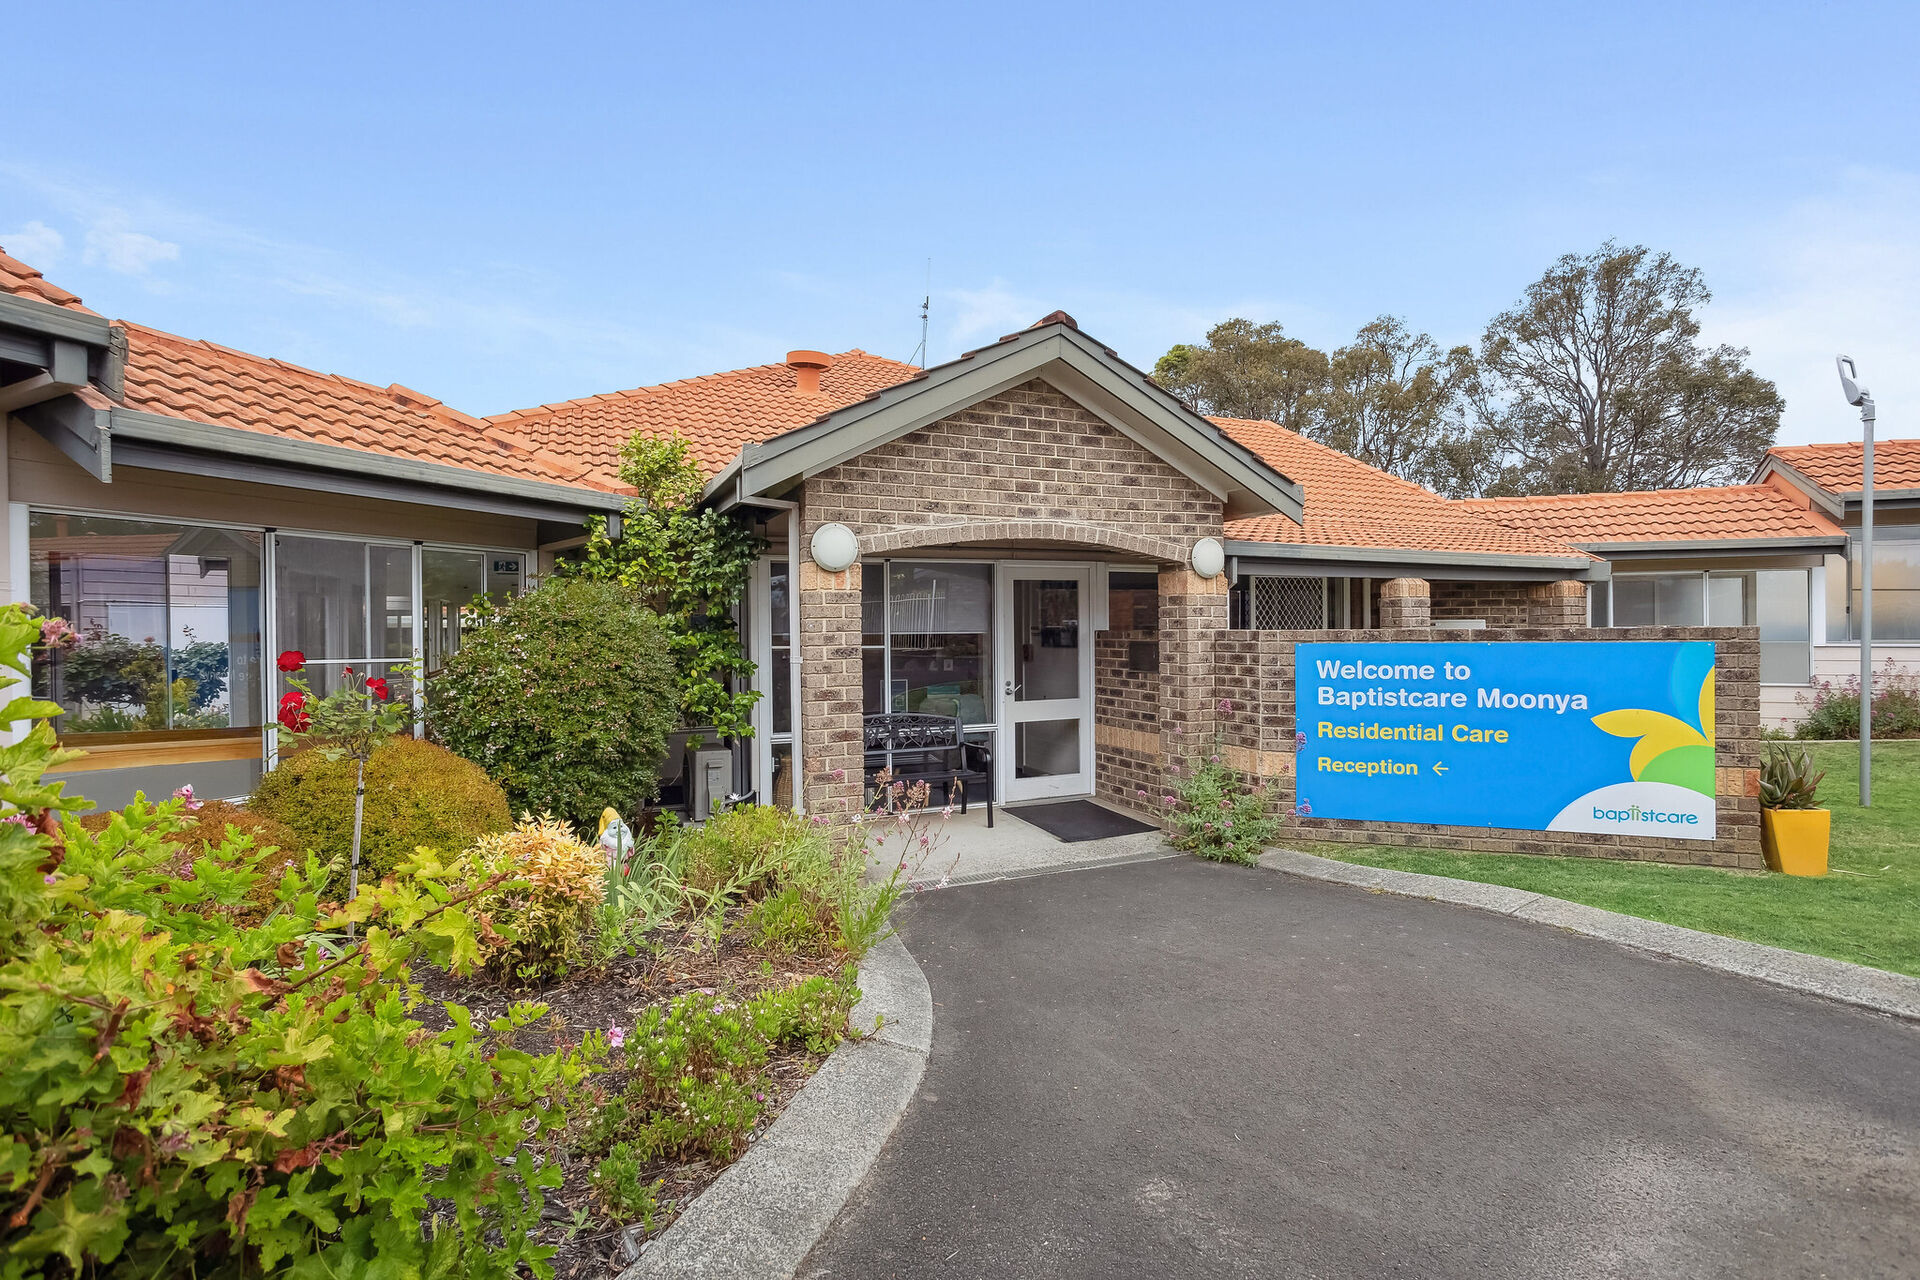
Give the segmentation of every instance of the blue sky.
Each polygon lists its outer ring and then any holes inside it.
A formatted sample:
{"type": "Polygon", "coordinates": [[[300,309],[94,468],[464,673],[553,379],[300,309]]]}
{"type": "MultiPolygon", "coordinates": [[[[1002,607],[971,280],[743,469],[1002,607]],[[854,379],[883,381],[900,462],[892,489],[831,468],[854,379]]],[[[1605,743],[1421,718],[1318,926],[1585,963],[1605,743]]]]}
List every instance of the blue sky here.
{"type": "Polygon", "coordinates": [[[1850,350],[1879,398],[1885,432],[1905,436],[1920,386],[1920,89],[1908,63],[1920,37],[1920,5],[1443,5],[614,6],[109,6],[81,24],[62,5],[13,6],[4,24],[14,58],[0,118],[0,243],[108,314],[378,383],[399,381],[479,414],[777,359],[794,346],[910,355],[931,258],[932,358],[941,361],[1062,307],[1137,365],[1239,313],[1332,347],[1377,314],[1395,313],[1447,343],[1468,341],[1557,256],[1615,238],[1667,250],[1708,274],[1707,336],[1743,345],[1789,399],[1783,440],[1837,438],[1858,430],[1837,392],[1830,357],[1850,350]]]}

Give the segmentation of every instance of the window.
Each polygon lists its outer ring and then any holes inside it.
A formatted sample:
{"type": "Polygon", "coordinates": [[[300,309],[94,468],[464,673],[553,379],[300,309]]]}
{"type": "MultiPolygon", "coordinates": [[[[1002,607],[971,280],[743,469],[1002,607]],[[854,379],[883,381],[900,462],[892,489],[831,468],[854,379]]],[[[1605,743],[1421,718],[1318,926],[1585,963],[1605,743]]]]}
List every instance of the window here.
{"type": "Polygon", "coordinates": [[[257,727],[261,722],[261,533],[102,517],[33,512],[29,518],[30,599],[42,612],[67,618],[82,636],[78,647],[34,660],[34,694],[64,707],[55,727],[62,736],[219,730],[257,727]]]}
{"type": "Polygon", "coordinates": [[[1760,679],[1763,684],[1807,684],[1811,678],[1809,587],[1807,570],[1758,571],[1755,575],[1755,621],[1759,627],[1761,647],[1760,679]]]}
{"type": "MultiPolygon", "coordinates": [[[[299,650],[306,658],[306,677],[315,696],[324,697],[340,686],[342,667],[351,666],[368,673],[406,675],[414,650],[413,546],[409,545],[278,534],[274,541],[276,585],[274,609],[278,650],[299,650]]],[[[285,688],[283,680],[275,690],[276,699],[285,688]]]]}
{"type": "Polygon", "coordinates": [[[1588,592],[1589,616],[1589,626],[1597,628],[1611,626],[1611,583],[1603,580],[1589,583],[1588,592]]]}
{"type": "Polygon", "coordinates": [[[421,551],[421,574],[424,621],[424,661],[427,674],[436,673],[459,646],[462,635],[478,623],[479,613],[474,601],[483,596],[497,604],[519,594],[524,585],[524,557],[521,553],[425,547],[421,551]]]}
{"type": "Polygon", "coordinates": [[[1328,579],[1316,577],[1280,577],[1256,576],[1249,579],[1249,602],[1252,628],[1259,630],[1311,630],[1325,628],[1328,618],[1328,579]]]}
{"type": "MultiPolygon", "coordinates": [[[[1874,546],[1874,641],[1920,642],[1920,540],[1909,536],[1917,531],[1896,526],[1883,532],[1876,530],[1874,546]]],[[[1858,641],[1861,582],[1860,543],[1853,542],[1848,559],[1828,556],[1828,637],[1835,641],[1858,641]]]]}
{"type": "Polygon", "coordinates": [[[1615,626],[1702,626],[1704,605],[1701,574],[1697,573],[1617,576],[1613,579],[1613,617],[1615,626]]]}
{"type": "Polygon", "coordinates": [[[991,667],[992,566],[977,564],[890,561],[869,564],[863,574],[863,693],[866,712],[897,711],[958,717],[966,725],[987,725],[992,718],[991,667]]]}
{"type": "MultiPolygon", "coordinates": [[[[1805,684],[1810,677],[1809,573],[1805,569],[1613,576],[1611,624],[1615,626],[1697,626],[1704,615],[1706,625],[1718,627],[1758,626],[1761,634],[1761,683],[1805,684]]],[[[1606,596],[1591,592],[1594,625],[1607,625],[1606,596]]]]}

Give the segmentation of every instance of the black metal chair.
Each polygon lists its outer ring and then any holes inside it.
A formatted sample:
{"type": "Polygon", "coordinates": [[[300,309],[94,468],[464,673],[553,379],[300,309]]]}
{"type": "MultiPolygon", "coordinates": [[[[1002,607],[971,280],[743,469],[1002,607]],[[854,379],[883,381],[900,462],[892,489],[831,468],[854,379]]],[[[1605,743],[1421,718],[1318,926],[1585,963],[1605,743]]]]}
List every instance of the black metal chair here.
{"type": "Polygon", "coordinates": [[[928,783],[933,803],[941,803],[958,785],[960,808],[964,815],[976,784],[987,806],[987,826],[993,827],[993,775],[991,749],[985,744],[968,742],[959,719],[920,713],[877,713],[864,717],[865,779],[868,806],[878,797],[879,775],[886,771],[888,783],[928,783]]]}

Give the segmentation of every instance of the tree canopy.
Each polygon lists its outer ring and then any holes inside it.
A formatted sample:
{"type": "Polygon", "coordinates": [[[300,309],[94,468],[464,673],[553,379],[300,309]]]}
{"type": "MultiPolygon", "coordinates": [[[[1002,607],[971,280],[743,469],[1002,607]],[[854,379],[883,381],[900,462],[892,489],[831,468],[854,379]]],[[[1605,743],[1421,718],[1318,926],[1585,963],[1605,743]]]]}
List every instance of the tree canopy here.
{"type": "Polygon", "coordinates": [[[1771,382],[1748,369],[1746,349],[1702,344],[1696,312],[1711,299],[1700,272],[1641,246],[1622,247],[1610,241],[1589,254],[1563,256],[1510,308],[1490,320],[1477,347],[1446,348],[1393,316],[1381,316],[1329,356],[1284,332],[1282,325],[1234,318],[1213,327],[1200,345],[1177,344],[1155,365],[1155,379],[1200,413],[1269,419],[1380,468],[1452,496],[1608,491],[1732,483],[1746,478],[1775,438],[1784,403],[1771,382]]]}

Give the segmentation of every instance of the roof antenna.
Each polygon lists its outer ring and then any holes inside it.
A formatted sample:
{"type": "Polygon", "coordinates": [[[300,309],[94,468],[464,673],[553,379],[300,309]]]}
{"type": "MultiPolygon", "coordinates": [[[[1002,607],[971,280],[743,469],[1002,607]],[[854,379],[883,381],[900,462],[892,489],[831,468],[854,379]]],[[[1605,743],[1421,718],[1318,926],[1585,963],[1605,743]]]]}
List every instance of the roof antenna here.
{"type": "Polygon", "coordinates": [[[927,260],[927,288],[923,298],[921,321],[921,336],[919,345],[907,363],[924,368],[926,363],[930,306],[930,289],[931,261],[930,256],[927,260]]]}

